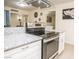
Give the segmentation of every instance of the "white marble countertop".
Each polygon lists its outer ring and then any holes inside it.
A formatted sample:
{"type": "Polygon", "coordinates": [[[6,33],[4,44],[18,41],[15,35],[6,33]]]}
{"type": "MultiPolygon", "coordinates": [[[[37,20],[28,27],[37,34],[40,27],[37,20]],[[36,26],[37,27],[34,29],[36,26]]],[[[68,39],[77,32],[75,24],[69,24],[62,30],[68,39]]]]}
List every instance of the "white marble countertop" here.
{"type": "Polygon", "coordinates": [[[30,44],[31,43],[42,39],[43,38],[38,36],[25,33],[21,33],[19,34],[6,35],[4,37],[4,51],[9,50],[7,49],[12,49],[21,45],[26,44],[30,44]]]}

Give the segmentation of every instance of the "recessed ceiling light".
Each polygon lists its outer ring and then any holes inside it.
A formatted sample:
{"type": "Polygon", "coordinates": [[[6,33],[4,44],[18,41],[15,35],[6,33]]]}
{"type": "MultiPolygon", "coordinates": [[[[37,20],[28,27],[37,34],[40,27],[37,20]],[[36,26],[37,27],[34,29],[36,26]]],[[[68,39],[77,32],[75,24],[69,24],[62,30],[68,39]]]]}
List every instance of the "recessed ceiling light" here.
{"type": "Polygon", "coordinates": [[[18,2],[17,5],[21,7],[27,7],[30,6],[26,3],[22,2],[18,2]]]}
{"type": "Polygon", "coordinates": [[[41,3],[41,0],[39,0],[38,3],[41,3]]]}

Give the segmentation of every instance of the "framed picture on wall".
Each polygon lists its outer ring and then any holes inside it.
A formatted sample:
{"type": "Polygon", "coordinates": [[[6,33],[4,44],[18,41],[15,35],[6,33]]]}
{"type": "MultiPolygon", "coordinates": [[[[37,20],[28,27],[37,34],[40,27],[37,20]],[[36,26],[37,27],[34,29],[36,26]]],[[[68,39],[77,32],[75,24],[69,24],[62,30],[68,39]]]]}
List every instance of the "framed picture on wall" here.
{"type": "Polygon", "coordinates": [[[63,9],[63,19],[74,19],[74,8],[69,8],[67,9],[63,9]]]}
{"type": "Polygon", "coordinates": [[[36,11],[34,14],[35,19],[36,18],[38,17],[38,13],[36,11]]]}

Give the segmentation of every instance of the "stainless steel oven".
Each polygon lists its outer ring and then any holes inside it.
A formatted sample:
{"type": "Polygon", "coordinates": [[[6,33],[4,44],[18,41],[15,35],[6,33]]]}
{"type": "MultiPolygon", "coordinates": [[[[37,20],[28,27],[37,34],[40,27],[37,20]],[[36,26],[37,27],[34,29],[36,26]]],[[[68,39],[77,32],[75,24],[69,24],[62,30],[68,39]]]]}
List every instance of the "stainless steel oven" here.
{"type": "Polygon", "coordinates": [[[58,50],[59,40],[59,36],[58,35],[54,37],[50,37],[48,38],[43,40],[43,59],[55,59],[58,55],[58,50]]]}

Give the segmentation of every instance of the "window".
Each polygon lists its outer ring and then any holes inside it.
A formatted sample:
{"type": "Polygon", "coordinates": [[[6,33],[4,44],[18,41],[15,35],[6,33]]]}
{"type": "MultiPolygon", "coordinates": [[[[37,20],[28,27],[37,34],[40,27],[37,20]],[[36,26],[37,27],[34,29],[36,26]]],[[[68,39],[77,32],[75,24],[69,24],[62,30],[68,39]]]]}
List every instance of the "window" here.
{"type": "Polygon", "coordinates": [[[4,27],[9,27],[10,25],[10,16],[9,18],[10,14],[8,10],[4,10],[4,27]]]}

